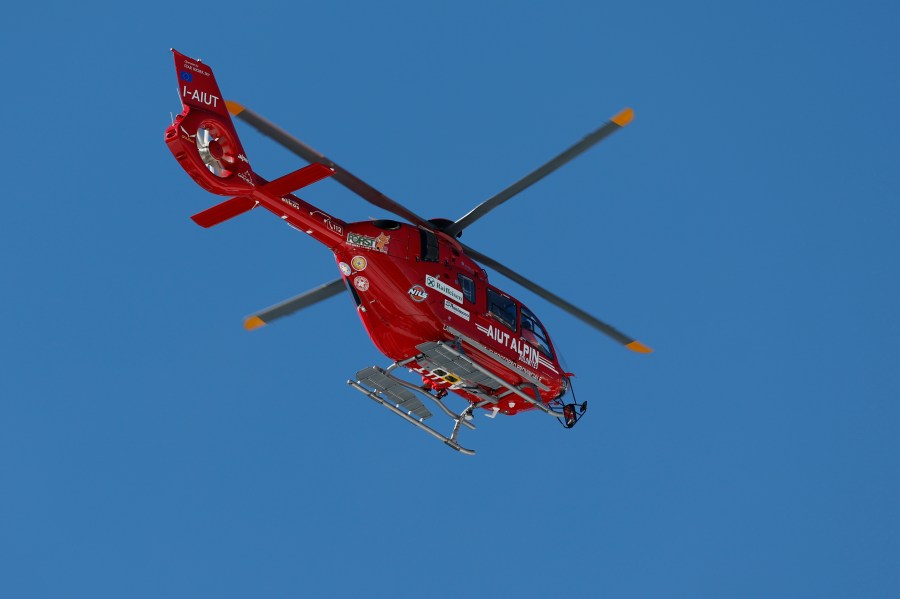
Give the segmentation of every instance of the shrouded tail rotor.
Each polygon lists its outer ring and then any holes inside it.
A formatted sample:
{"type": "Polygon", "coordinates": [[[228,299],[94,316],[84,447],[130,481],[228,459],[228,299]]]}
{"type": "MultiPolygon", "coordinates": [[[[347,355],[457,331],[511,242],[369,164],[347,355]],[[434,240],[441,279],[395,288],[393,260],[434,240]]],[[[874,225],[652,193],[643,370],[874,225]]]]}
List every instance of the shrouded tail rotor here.
{"type": "Polygon", "coordinates": [[[203,163],[211,173],[221,178],[226,178],[232,175],[237,158],[234,151],[234,144],[216,122],[203,122],[198,128],[195,135],[198,153],[203,163]]]}
{"type": "Polygon", "coordinates": [[[214,76],[210,67],[197,60],[190,58],[172,49],[183,110],[166,130],[165,139],[170,150],[188,174],[201,186],[211,192],[220,195],[247,195],[255,186],[255,177],[242,147],[214,76]]]}

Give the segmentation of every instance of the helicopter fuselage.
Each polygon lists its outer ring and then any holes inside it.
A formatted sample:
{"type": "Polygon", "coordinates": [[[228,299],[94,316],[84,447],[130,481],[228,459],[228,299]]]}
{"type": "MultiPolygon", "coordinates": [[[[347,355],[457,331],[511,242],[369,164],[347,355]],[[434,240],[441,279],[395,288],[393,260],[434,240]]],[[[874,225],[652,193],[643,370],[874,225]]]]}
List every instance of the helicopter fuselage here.
{"type": "MultiPolygon", "coordinates": [[[[558,398],[567,386],[566,377],[545,330],[530,311],[513,297],[491,285],[484,269],[464,253],[461,246],[449,236],[390,220],[378,220],[346,224],[344,241],[332,249],[342,275],[355,301],[361,321],[376,347],[390,359],[399,362],[417,356],[419,344],[430,340],[461,344],[466,354],[474,361],[514,386],[521,387],[533,397],[532,383],[541,390],[541,399],[545,402],[558,398]]],[[[477,400],[449,380],[438,380],[429,372],[421,372],[438,387],[454,391],[471,401],[477,400]]],[[[500,412],[510,414],[533,408],[532,404],[514,398],[501,404],[500,412]]]]}

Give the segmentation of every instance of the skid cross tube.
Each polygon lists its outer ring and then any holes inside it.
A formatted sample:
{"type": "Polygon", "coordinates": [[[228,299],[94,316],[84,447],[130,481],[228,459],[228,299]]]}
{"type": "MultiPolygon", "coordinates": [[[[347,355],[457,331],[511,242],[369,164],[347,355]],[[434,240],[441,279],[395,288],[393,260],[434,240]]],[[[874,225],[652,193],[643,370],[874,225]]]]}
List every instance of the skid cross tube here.
{"type": "Polygon", "coordinates": [[[468,419],[471,418],[471,413],[476,405],[470,403],[461,413],[458,418],[456,418],[453,430],[452,431],[450,439],[455,442],[458,436],[460,429],[460,424],[468,424],[468,419]]]}
{"type": "Polygon", "coordinates": [[[459,416],[454,429],[453,438],[448,438],[409,414],[400,409],[389,401],[379,396],[374,392],[367,389],[359,382],[348,380],[347,383],[352,387],[377,403],[383,406],[410,423],[431,435],[440,440],[450,447],[466,455],[475,455],[475,451],[463,447],[456,442],[455,438],[458,433],[459,425],[459,419],[464,420],[465,411],[459,416]]]}

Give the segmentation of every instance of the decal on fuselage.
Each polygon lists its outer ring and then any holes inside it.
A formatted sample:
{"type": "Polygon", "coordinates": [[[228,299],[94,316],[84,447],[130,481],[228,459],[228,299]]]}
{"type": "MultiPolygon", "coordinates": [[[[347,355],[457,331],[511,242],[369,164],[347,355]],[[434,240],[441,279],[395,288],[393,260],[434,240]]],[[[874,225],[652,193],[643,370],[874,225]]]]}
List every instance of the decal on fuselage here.
{"type": "Polygon", "coordinates": [[[350,264],[355,271],[363,271],[367,266],[367,260],[362,256],[354,256],[351,261],[350,264]]]}
{"type": "MultiPolygon", "coordinates": [[[[190,60],[186,59],[183,62],[183,68],[206,77],[210,77],[211,73],[201,67],[196,63],[190,60]]],[[[182,78],[189,82],[192,81],[192,77],[188,79],[184,78],[184,74],[191,75],[182,71],[182,78]]]]}
{"type": "Polygon", "coordinates": [[[387,254],[387,247],[390,241],[390,237],[381,232],[377,238],[351,232],[347,236],[347,244],[354,246],[377,251],[387,254]]]}
{"type": "Polygon", "coordinates": [[[367,278],[362,276],[357,276],[354,280],[354,285],[358,290],[363,291],[367,291],[369,288],[369,282],[367,278]]]}
{"type": "Polygon", "coordinates": [[[558,371],[549,360],[542,355],[538,356],[539,363],[547,368],[553,372],[559,375],[558,371]]]}
{"type": "MultiPolygon", "coordinates": [[[[321,215],[322,220],[326,227],[337,234],[343,236],[343,227],[340,225],[334,222],[332,217],[328,214],[324,212],[319,210],[309,212],[310,216],[314,216],[317,214],[321,215]]],[[[299,205],[297,207],[299,210],[299,205]]]]}
{"type": "Polygon", "coordinates": [[[220,98],[207,92],[203,92],[198,90],[190,91],[186,85],[184,85],[182,91],[182,96],[186,98],[190,98],[192,101],[216,108],[220,99],[220,98]]]}
{"type": "Polygon", "coordinates": [[[427,291],[420,285],[414,285],[408,290],[408,294],[413,301],[419,303],[427,299],[428,295],[427,291]]]}
{"type": "Polygon", "coordinates": [[[519,341],[518,353],[519,355],[519,361],[533,368],[538,368],[539,362],[539,351],[523,339],[519,341]]]}
{"type": "Polygon", "coordinates": [[[463,296],[462,292],[451,286],[444,283],[435,277],[426,274],[426,286],[435,290],[461,304],[463,303],[463,296]]]}
{"type": "Polygon", "coordinates": [[[515,352],[518,356],[520,362],[525,365],[532,368],[538,368],[538,365],[542,363],[540,357],[540,352],[524,339],[518,338],[501,328],[490,325],[487,328],[480,324],[476,324],[477,329],[497,343],[515,352]]]}
{"type": "Polygon", "coordinates": [[[459,383],[465,382],[461,378],[452,373],[440,368],[430,371],[424,368],[419,367],[413,369],[425,378],[429,378],[434,382],[445,382],[451,384],[451,389],[456,387],[459,383]]]}
{"type": "Polygon", "coordinates": [[[344,262],[340,262],[339,264],[339,268],[343,275],[348,277],[352,274],[352,270],[350,266],[344,262]]]}
{"type": "Polygon", "coordinates": [[[450,301],[445,299],[444,304],[445,309],[454,314],[462,318],[467,321],[471,320],[470,319],[470,312],[466,310],[454,303],[450,301]]]}

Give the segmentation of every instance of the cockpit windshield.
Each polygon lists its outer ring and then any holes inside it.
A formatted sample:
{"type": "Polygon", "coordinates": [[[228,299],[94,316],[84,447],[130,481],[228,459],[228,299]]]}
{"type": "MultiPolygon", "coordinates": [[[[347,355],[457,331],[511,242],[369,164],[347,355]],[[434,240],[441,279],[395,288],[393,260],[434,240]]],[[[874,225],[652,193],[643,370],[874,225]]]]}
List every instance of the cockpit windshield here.
{"type": "Polygon", "coordinates": [[[534,314],[528,308],[521,306],[521,313],[522,337],[527,341],[538,348],[540,352],[548,358],[553,359],[553,355],[548,336],[546,332],[534,314]]]}

